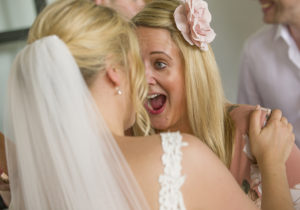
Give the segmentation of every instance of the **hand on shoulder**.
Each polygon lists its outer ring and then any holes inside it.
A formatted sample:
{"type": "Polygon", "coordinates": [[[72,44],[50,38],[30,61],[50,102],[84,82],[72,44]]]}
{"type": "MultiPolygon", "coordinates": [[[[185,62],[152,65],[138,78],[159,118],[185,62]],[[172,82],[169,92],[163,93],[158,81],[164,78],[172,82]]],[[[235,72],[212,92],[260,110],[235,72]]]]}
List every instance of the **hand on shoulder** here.
{"type": "Polygon", "coordinates": [[[260,166],[273,166],[277,164],[284,165],[286,161],[290,154],[292,148],[294,144],[295,138],[292,125],[288,122],[286,118],[282,116],[282,112],[279,110],[273,110],[271,116],[268,121],[265,127],[263,128],[260,127],[259,118],[261,110],[259,106],[251,115],[249,132],[251,152],[254,155],[260,166]]]}

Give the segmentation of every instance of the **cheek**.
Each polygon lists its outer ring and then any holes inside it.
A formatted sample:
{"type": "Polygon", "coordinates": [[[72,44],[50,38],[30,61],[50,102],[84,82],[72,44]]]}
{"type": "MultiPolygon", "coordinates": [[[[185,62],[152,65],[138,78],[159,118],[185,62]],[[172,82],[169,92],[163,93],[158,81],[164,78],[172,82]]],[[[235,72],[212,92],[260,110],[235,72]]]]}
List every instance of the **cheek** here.
{"type": "Polygon", "coordinates": [[[180,109],[180,110],[185,108],[186,101],[185,84],[183,78],[179,77],[176,79],[170,80],[169,84],[168,85],[168,90],[171,102],[173,106],[175,106],[176,109],[180,109]]]}
{"type": "Polygon", "coordinates": [[[177,124],[179,122],[186,118],[187,113],[186,98],[185,88],[182,86],[177,85],[175,89],[174,87],[172,94],[173,93],[170,98],[170,106],[169,113],[170,119],[172,122],[177,124]]]}
{"type": "Polygon", "coordinates": [[[294,3],[291,1],[280,1],[282,2],[278,2],[277,7],[277,11],[280,13],[288,13],[292,11],[293,9],[294,7],[295,9],[295,3],[294,3]]]}
{"type": "Polygon", "coordinates": [[[182,111],[180,110],[186,111],[186,96],[185,89],[182,85],[182,87],[177,89],[175,96],[174,101],[176,101],[176,107],[177,111],[182,111]]]}

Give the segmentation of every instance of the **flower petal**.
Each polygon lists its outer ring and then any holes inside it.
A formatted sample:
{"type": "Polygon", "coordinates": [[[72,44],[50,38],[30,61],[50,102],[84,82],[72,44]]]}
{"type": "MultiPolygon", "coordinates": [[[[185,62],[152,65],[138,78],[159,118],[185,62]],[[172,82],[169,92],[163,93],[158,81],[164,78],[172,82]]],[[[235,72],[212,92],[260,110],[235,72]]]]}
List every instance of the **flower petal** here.
{"type": "Polygon", "coordinates": [[[210,26],[211,18],[211,14],[208,9],[208,5],[206,1],[202,0],[186,0],[184,4],[177,7],[174,13],[174,17],[176,25],[179,30],[182,34],[184,38],[189,44],[198,46],[202,50],[208,50],[208,43],[211,43],[214,39],[216,35],[214,31],[210,26]]]}
{"type": "Polygon", "coordinates": [[[185,13],[185,9],[183,5],[181,5],[177,7],[174,13],[174,18],[176,26],[178,29],[182,34],[184,38],[189,44],[193,45],[193,43],[191,39],[190,38],[190,30],[189,30],[187,18],[185,13]]]}

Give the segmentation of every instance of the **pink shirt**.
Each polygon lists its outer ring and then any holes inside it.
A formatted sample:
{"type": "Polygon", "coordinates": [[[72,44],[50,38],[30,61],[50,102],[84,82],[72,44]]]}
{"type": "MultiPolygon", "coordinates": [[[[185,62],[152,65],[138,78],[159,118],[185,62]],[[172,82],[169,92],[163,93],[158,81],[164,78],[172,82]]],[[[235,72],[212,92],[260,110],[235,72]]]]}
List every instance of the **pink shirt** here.
{"type": "MultiPolygon", "coordinates": [[[[236,128],[235,135],[234,155],[231,163],[230,170],[232,174],[235,178],[246,194],[260,207],[262,191],[261,188],[261,179],[259,170],[257,166],[252,159],[251,153],[249,149],[249,145],[247,145],[248,139],[247,133],[249,128],[249,119],[251,112],[256,107],[247,105],[242,105],[232,110],[230,114],[235,123],[236,128]]],[[[295,144],[291,153],[286,163],[286,167],[288,180],[295,208],[300,210],[300,151],[295,144]]],[[[262,112],[261,119],[262,127],[265,122],[266,116],[266,112],[262,112]]]]}

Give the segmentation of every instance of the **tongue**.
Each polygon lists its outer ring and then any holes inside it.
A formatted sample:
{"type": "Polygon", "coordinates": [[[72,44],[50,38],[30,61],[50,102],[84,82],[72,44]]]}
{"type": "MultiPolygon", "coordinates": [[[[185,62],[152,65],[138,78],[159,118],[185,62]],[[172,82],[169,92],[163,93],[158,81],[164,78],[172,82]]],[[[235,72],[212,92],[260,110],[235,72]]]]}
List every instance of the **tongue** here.
{"type": "Polygon", "coordinates": [[[158,96],[154,98],[149,101],[153,109],[156,110],[160,109],[163,105],[165,101],[165,96],[161,95],[158,96]]]}

